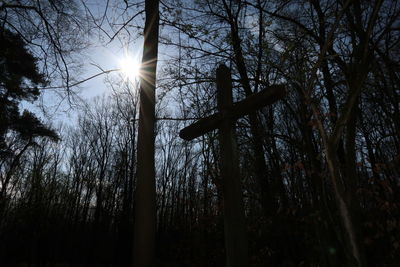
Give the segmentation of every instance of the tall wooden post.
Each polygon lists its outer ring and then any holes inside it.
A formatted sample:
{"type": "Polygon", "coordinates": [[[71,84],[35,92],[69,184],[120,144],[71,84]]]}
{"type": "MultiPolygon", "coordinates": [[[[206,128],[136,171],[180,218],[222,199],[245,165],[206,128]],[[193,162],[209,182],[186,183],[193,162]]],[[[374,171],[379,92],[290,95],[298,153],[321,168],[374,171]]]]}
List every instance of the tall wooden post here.
{"type": "Polygon", "coordinates": [[[147,267],[155,265],[155,245],[156,223],[156,207],[154,150],[155,133],[154,129],[155,125],[155,87],[158,47],[159,13],[159,0],[145,0],[145,10],[146,18],[144,32],[144,46],[141,71],[140,76],[140,104],[138,134],[137,157],[137,181],[135,199],[135,212],[133,261],[133,266],[138,267],[147,267]]]}
{"type": "Polygon", "coordinates": [[[221,173],[223,181],[224,215],[224,228],[227,266],[237,266],[239,267],[248,265],[245,219],[240,179],[239,163],[234,124],[236,120],[253,112],[261,108],[274,103],[286,95],[286,90],[284,85],[272,85],[267,89],[251,95],[241,101],[234,103],[232,101],[232,83],[230,71],[225,65],[220,65],[217,71],[217,92],[218,112],[207,117],[201,119],[185,128],[180,131],[180,137],[186,140],[191,140],[200,136],[214,129],[219,129],[219,138],[221,157],[221,173]]]}
{"type": "MultiPolygon", "coordinates": [[[[234,266],[243,267],[248,265],[247,248],[245,217],[243,205],[240,177],[239,162],[237,148],[236,138],[234,126],[235,120],[231,119],[227,119],[222,121],[219,128],[219,138],[221,157],[220,165],[223,182],[224,214],[224,226],[227,266],[232,267],[234,266]]],[[[217,71],[217,101],[218,109],[220,113],[228,112],[233,107],[232,90],[232,84],[230,70],[224,65],[220,65],[217,71]]]]}

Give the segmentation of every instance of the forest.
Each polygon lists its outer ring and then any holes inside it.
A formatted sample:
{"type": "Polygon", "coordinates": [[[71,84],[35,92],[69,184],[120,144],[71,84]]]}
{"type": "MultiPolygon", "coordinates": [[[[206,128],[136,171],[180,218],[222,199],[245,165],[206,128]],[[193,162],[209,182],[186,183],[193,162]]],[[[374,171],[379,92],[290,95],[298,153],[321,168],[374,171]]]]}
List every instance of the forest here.
{"type": "Polygon", "coordinates": [[[113,0],[2,0],[0,4],[0,266],[296,266],[400,266],[400,2],[396,0],[113,0]],[[128,77],[118,69],[91,63],[97,73],[88,75],[86,69],[94,47],[133,49],[134,42],[141,42],[141,66],[136,77],[128,77]],[[188,141],[180,137],[181,130],[220,111],[224,121],[188,141]],[[231,86],[234,105],[221,110],[220,89],[231,86]],[[85,90],[93,79],[108,89],[95,97],[85,97],[85,90]],[[249,110],[233,119],[225,114],[235,111],[245,99],[249,110]],[[276,91],[281,97],[269,102],[258,97],[276,91]],[[63,108],[64,115],[53,117],[54,106],[63,108]],[[220,79],[216,76],[222,68],[229,73],[220,79]]]}

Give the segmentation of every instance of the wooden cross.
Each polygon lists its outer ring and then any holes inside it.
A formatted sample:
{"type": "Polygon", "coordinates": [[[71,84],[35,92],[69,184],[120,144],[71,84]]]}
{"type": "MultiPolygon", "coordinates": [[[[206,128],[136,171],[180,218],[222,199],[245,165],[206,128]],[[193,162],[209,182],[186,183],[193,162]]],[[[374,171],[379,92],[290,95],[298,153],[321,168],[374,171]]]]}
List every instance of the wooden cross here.
{"type": "Polygon", "coordinates": [[[248,266],[245,218],[240,180],[239,163],[234,124],[237,119],[268,105],[272,104],[285,96],[286,92],[284,85],[274,85],[265,90],[256,93],[239,102],[233,103],[232,96],[232,84],[230,70],[223,64],[218,67],[216,76],[217,90],[217,100],[218,112],[212,115],[202,119],[181,130],[179,136],[186,140],[191,140],[217,128],[219,129],[219,138],[221,159],[220,166],[223,184],[224,214],[224,230],[227,262],[227,266],[248,266]]]}

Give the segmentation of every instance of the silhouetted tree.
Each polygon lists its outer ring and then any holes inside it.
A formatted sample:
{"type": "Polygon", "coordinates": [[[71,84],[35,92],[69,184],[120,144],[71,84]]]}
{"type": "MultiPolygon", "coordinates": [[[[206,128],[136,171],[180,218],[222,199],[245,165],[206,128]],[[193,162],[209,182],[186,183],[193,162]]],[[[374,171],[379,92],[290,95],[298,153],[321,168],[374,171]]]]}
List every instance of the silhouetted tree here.
{"type": "Polygon", "coordinates": [[[47,127],[32,113],[26,110],[21,113],[19,107],[22,101],[32,101],[36,100],[40,93],[36,85],[45,84],[43,76],[37,69],[37,59],[31,55],[25,46],[24,42],[18,35],[14,34],[6,29],[2,29],[0,33],[0,67],[1,71],[0,76],[0,144],[1,170],[0,214],[4,208],[9,184],[13,174],[14,169],[18,166],[20,158],[27,149],[34,144],[36,137],[49,137],[54,140],[58,140],[58,136],[54,131],[47,127]],[[10,143],[10,136],[16,135],[16,140],[10,143]]]}

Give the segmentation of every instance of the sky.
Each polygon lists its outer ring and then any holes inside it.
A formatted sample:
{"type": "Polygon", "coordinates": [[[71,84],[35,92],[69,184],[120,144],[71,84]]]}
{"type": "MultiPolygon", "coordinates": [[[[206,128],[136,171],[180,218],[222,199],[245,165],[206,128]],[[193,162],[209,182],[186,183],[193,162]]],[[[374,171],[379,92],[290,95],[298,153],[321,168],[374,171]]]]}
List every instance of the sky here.
{"type": "MultiPolygon", "coordinates": [[[[76,60],[83,64],[76,80],[80,81],[104,71],[113,70],[122,68],[127,58],[140,63],[143,50],[143,38],[141,38],[137,32],[132,32],[130,36],[122,33],[115,38],[112,42],[108,42],[107,37],[99,31],[91,36],[89,40],[90,46],[81,53],[76,55],[76,60]]],[[[56,125],[60,123],[73,125],[77,119],[78,109],[74,106],[83,102],[90,102],[90,99],[110,93],[105,82],[107,74],[103,74],[87,81],[74,88],[74,92],[78,92],[79,101],[72,101],[72,107],[65,97],[65,92],[63,89],[47,90],[42,90],[41,99],[33,103],[25,102],[21,104],[21,109],[28,109],[36,113],[45,123],[51,123],[56,125]]],[[[103,13],[105,1],[95,0],[88,4],[95,16],[103,13]]],[[[122,71],[115,71],[108,75],[127,75],[122,71]]],[[[53,87],[60,83],[60,81],[53,81],[53,87]]],[[[113,33],[108,26],[104,26],[110,33],[113,33]]]]}
{"type": "MultiPolygon", "coordinates": [[[[52,91],[48,91],[42,90],[41,98],[33,103],[23,102],[21,109],[28,109],[34,112],[43,120],[48,123],[57,124],[61,122],[64,124],[73,125],[76,121],[79,110],[76,106],[85,103],[89,103],[93,98],[102,96],[111,93],[105,81],[108,75],[121,75],[125,77],[126,73],[123,70],[97,76],[81,84],[77,87],[73,88],[74,92],[78,92],[79,99],[72,100],[72,105],[65,99],[66,92],[62,89],[56,89],[52,91]]],[[[119,45],[113,44],[106,47],[99,46],[91,48],[86,53],[91,55],[84,58],[85,63],[79,76],[80,81],[104,71],[119,69],[125,66],[123,62],[127,53],[123,50],[128,50],[130,60],[134,60],[139,63],[142,52],[142,45],[139,41],[134,44],[131,44],[129,49],[122,49],[119,45]]]]}

